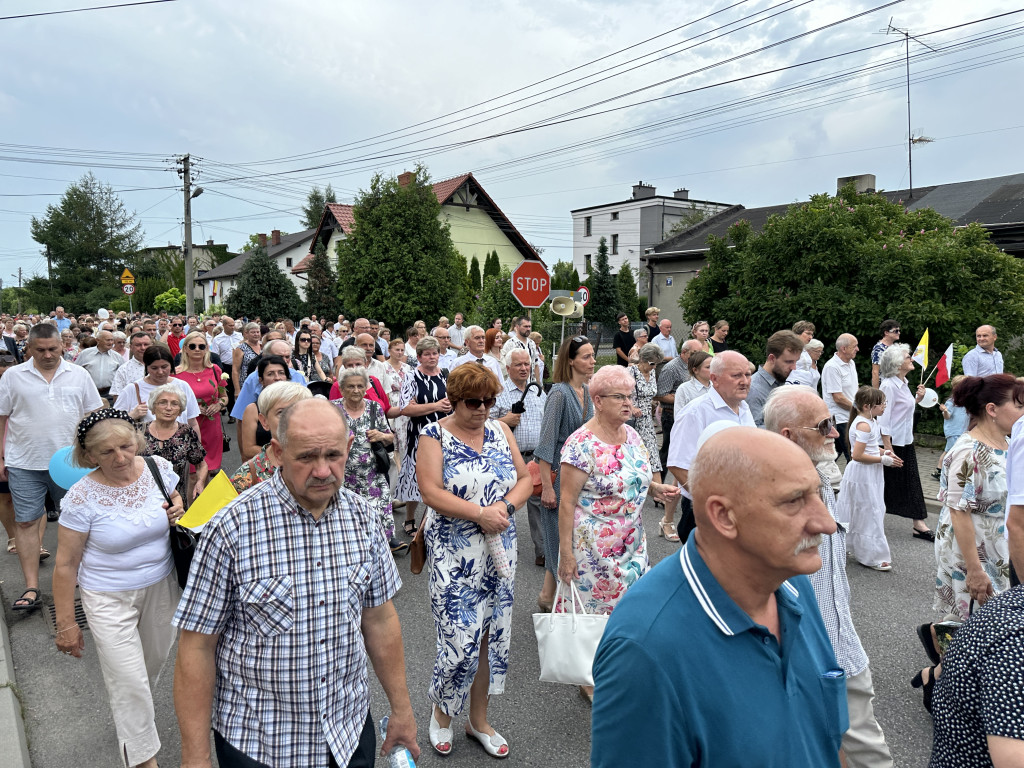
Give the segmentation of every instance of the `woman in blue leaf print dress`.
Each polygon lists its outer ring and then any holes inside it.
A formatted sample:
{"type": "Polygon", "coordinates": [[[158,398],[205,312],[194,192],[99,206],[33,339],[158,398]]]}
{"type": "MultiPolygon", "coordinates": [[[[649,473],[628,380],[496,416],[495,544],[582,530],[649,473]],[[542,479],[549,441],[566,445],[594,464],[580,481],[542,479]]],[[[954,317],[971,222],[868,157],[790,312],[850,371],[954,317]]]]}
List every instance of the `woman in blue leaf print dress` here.
{"type": "Polygon", "coordinates": [[[516,552],[514,512],[532,494],[532,482],[508,426],[487,417],[502,387],[492,372],[482,366],[466,365],[456,368],[447,379],[447,394],[454,410],[452,415],[426,426],[420,434],[416,467],[419,489],[427,508],[424,521],[429,573],[429,596],[437,633],[437,652],[428,695],[433,704],[429,728],[430,743],[439,754],[450,754],[453,740],[451,722],[470,703],[466,732],[494,757],[508,757],[508,742],[487,722],[488,695],[503,693],[508,664],[516,552]],[[508,576],[500,576],[499,566],[508,576]]]}

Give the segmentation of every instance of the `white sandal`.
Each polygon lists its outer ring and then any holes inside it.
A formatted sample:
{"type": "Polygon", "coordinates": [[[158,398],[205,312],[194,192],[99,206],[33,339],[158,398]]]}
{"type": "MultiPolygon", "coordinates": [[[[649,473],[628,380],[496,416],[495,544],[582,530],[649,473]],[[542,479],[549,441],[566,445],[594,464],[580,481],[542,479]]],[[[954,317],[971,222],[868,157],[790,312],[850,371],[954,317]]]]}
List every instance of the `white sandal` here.
{"type": "Polygon", "coordinates": [[[428,728],[429,738],[432,746],[437,753],[443,755],[451,754],[453,733],[450,727],[446,728],[441,728],[438,723],[432,705],[431,712],[431,716],[428,728]],[[447,745],[447,749],[442,749],[442,745],[447,745]]]}
{"type": "Polygon", "coordinates": [[[470,719],[467,717],[466,730],[466,734],[468,738],[477,740],[488,754],[496,758],[502,759],[508,757],[510,753],[507,741],[496,730],[492,736],[476,730],[473,726],[470,719]]]}

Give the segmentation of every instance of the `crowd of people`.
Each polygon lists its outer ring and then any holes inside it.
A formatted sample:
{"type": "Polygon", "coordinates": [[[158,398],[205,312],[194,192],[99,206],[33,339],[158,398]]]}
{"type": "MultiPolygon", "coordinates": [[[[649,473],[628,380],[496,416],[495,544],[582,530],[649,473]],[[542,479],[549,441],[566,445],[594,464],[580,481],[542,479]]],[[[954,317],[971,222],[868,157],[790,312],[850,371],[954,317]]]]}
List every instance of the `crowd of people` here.
{"type": "Polygon", "coordinates": [[[860,385],[857,337],[841,332],[826,363],[815,325],[802,319],[768,337],[760,365],[729,348],[730,322],[695,321],[681,342],[654,306],[636,331],[620,312],[609,365],[597,366],[597,345],[584,334],[567,337],[549,362],[528,316],[467,326],[461,313],[396,333],[374,319],[280,319],[114,315],[104,310],[72,319],[59,307],[49,316],[5,317],[0,363],[0,514],[25,582],[11,609],[29,613],[44,604],[39,577],[47,519],[59,522],[53,586],[58,651],[80,658],[86,645],[73,611],[77,584],[100,662],[124,766],[155,766],[160,746],[151,692],[177,638],[175,701],[184,765],[210,765],[212,743],[220,766],[372,766],[379,747],[369,707],[367,660],[389,700],[389,722],[380,752],[402,745],[418,758],[417,720],[406,681],[401,629],[394,603],[402,556],[421,551],[437,643],[430,682],[427,738],[437,755],[455,750],[455,719],[491,758],[508,758],[515,749],[489,720],[489,697],[503,693],[513,654],[511,623],[517,565],[516,511],[525,508],[535,565],[546,570],[537,606],[543,612],[570,610],[559,584],[573,584],[586,613],[610,617],[593,665],[594,684],[579,691],[593,706],[592,766],[748,764],[753,742],[768,765],[892,766],[892,757],[874,711],[870,665],[851,616],[847,561],[885,573],[894,567],[884,525],[887,513],[911,520],[910,535],[936,548],[935,621],[915,628],[931,663],[912,679],[936,723],[932,766],[1017,765],[1023,762],[1024,600],[1012,563],[1024,567],[1024,381],[1004,372],[994,327],[982,325],[941,410],[948,442],[937,473],[943,512],[929,529],[914,444],[914,418],[926,388],[907,383],[914,365],[896,320],[885,320],[871,355],[871,384],[860,385]],[[168,532],[222,467],[239,494],[204,527],[182,592],[168,532]],[[652,564],[642,514],[648,496],[662,511],[657,534],[679,544],[678,555],[652,564]],[[50,472],[51,458],[67,447],[84,476],[64,488],[50,472]],[[233,436],[241,466],[222,466],[233,436]]]}

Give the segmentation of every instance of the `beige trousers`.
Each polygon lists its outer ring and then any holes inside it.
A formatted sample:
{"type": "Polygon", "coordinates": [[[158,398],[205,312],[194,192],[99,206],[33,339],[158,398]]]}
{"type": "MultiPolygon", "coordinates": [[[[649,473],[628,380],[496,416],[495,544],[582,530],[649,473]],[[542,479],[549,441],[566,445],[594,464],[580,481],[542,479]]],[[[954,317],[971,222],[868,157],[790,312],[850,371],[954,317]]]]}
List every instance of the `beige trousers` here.
{"type": "Polygon", "coordinates": [[[135,766],[155,756],[161,747],[156,726],[152,692],[175,639],[176,631],[171,623],[180,594],[174,569],[167,578],[143,589],[115,592],[80,590],[82,603],[95,644],[110,702],[119,744],[119,751],[126,767],[135,766]]]}
{"type": "Polygon", "coordinates": [[[847,679],[847,698],[849,717],[849,728],[842,738],[842,748],[845,754],[848,768],[893,768],[893,762],[883,732],[874,715],[873,706],[874,693],[870,669],[866,667],[864,671],[847,679]]]}

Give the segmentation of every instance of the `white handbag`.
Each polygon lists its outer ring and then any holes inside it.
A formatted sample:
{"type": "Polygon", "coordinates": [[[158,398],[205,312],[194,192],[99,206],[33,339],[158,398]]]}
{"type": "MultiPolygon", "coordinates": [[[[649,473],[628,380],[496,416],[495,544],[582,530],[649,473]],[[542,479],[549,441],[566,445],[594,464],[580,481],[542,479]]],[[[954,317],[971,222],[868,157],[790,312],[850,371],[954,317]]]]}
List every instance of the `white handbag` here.
{"type": "MultiPolygon", "coordinates": [[[[540,681],[589,686],[594,684],[592,668],[594,658],[608,619],[608,615],[588,614],[583,609],[584,603],[575,585],[570,583],[569,587],[572,612],[533,613],[534,630],[537,638],[541,672],[540,681]],[[581,611],[577,613],[576,604],[578,600],[581,611]]],[[[564,583],[560,579],[553,606],[558,606],[564,583]]]]}

